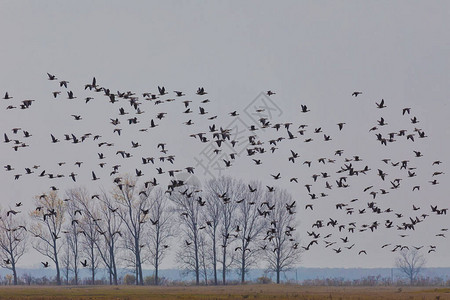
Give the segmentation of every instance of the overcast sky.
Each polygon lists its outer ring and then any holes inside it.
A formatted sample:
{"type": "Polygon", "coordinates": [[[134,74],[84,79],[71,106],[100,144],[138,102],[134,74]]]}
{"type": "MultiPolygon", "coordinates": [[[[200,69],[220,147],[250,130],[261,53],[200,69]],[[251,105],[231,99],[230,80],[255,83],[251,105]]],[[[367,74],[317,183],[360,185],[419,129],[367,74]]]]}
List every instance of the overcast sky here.
{"type": "MultiPolygon", "coordinates": [[[[1,206],[7,209],[19,201],[25,202],[24,211],[33,209],[33,196],[47,191],[52,184],[63,190],[75,186],[67,176],[72,170],[79,173],[78,184],[87,186],[92,193],[111,186],[108,172],[99,169],[97,155],[100,150],[92,140],[87,145],[51,144],[50,132],[63,141],[64,133],[83,134],[89,132],[103,135],[103,140],[115,143],[114,150],[130,150],[132,140],[143,144],[131,162],[123,161],[110,150],[106,160],[109,167],[117,163],[133,173],[141,156],[160,156],[155,144],[165,142],[171,154],[176,155],[177,167],[196,166],[196,177],[201,180],[220,175],[211,165],[207,175],[198,163],[206,146],[191,138],[188,134],[207,131],[209,125],[237,127],[250,135],[247,127],[255,123],[255,109],[265,105],[271,124],[293,122],[291,129],[299,138],[279,144],[276,153],[262,156],[263,165],[256,168],[252,160],[244,154],[222,173],[247,180],[255,179],[288,189],[297,201],[299,229],[304,244],[311,240],[306,234],[317,219],[337,218],[344,224],[356,219],[359,225],[377,220],[383,225],[385,220],[396,216],[366,214],[349,216],[336,210],[334,205],[358,198],[355,209],[365,209],[372,196],[361,191],[368,186],[388,189],[390,193],[374,199],[385,208],[391,206],[407,218],[425,213],[431,216],[405,238],[399,237],[400,231],[381,228],[375,232],[356,233],[351,238],[358,250],[367,250],[367,257],[350,251],[337,255],[323,245],[303,254],[301,267],[392,267],[396,254],[380,246],[386,243],[421,246],[437,245],[437,251],[427,256],[429,266],[449,266],[448,255],[450,248],[448,238],[436,237],[442,228],[448,228],[448,215],[438,216],[430,211],[430,205],[448,208],[448,174],[431,177],[436,170],[446,173],[448,167],[450,72],[450,2],[444,1],[95,1],[0,1],[0,96],[8,92],[13,99],[1,100],[0,119],[2,133],[27,142],[31,146],[14,151],[9,143],[0,145],[2,167],[10,163],[16,170],[0,172],[1,206]],[[129,104],[110,104],[104,95],[83,90],[84,85],[91,82],[94,75],[99,85],[118,91],[134,91],[141,99],[143,92],[157,93],[157,86],[165,86],[168,91],[181,90],[192,102],[193,115],[184,115],[182,100],[155,105],[142,99],[145,112],[142,118],[146,123],[160,112],[169,112],[155,130],[144,133],[124,127],[125,138],[119,139],[109,121],[122,107],[131,112],[129,104]],[[330,190],[328,198],[316,200],[314,212],[303,209],[311,200],[304,186],[312,182],[311,174],[328,172],[334,176],[345,157],[350,158],[358,154],[364,161],[354,165],[372,168],[370,175],[354,178],[346,191],[330,190]],[[384,135],[404,129],[411,134],[417,127],[427,134],[427,138],[410,141],[398,136],[396,142],[383,147],[370,130],[381,116],[389,123],[381,131],[384,135]],[[409,180],[404,172],[382,162],[385,157],[393,161],[409,160],[419,176],[409,180]],[[64,179],[52,181],[25,174],[24,167],[41,166],[38,170],[66,174],[64,179]],[[390,191],[390,182],[382,183],[376,174],[378,168],[385,169],[391,181],[398,176],[404,178],[401,189],[390,191]],[[299,124],[308,124],[307,135],[314,136],[314,142],[308,143],[296,132],[299,124]],[[47,72],[69,82],[68,89],[59,87],[57,82],[47,80],[47,72]],[[198,116],[198,106],[205,106],[209,116],[218,115],[214,123],[198,116]],[[15,135],[10,130],[17,126],[34,135],[25,141],[21,132],[15,135]],[[288,161],[291,149],[300,153],[300,159],[295,165],[288,161]],[[95,169],[102,179],[98,185],[91,184],[90,173],[95,169]],[[36,100],[29,109],[19,110],[20,102],[26,99],[36,100]],[[316,160],[322,156],[340,161],[321,166],[316,160]],[[72,89],[78,99],[68,101],[66,90],[72,89]],[[194,95],[198,87],[204,87],[208,94],[204,96],[194,95]],[[86,168],[76,170],[73,162],[85,161],[86,168]],[[385,100],[386,108],[378,109],[374,103],[385,100]],[[324,133],[332,137],[330,142],[320,142],[324,133]],[[283,179],[275,182],[270,175],[280,173],[283,179]],[[411,107],[411,115],[401,115],[404,107],[411,107]],[[269,98],[263,95],[268,89],[277,93],[269,98]],[[299,185],[288,182],[291,177],[299,177],[299,185]],[[314,161],[310,169],[301,163],[306,160],[314,161]],[[337,149],[345,150],[342,158],[334,155],[337,149]],[[83,120],[75,121],[70,114],[82,115],[83,120]],[[309,113],[301,113],[301,104],[308,106],[309,113]],[[415,185],[422,185],[419,193],[410,189],[415,185]],[[436,178],[440,184],[432,186],[428,181],[436,178]],[[413,151],[421,151],[424,157],[416,158],[413,151]],[[444,162],[439,166],[431,166],[436,159],[444,162]],[[320,127],[323,132],[315,136],[313,130],[320,127]],[[55,100],[52,91],[63,91],[55,100]],[[412,116],[418,117],[419,123],[411,124],[412,116]],[[93,95],[93,100],[86,104],[83,99],[93,95]],[[363,91],[358,97],[352,97],[353,91],[363,91]],[[340,122],[346,123],[342,131],[336,126],[340,122]],[[413,205],[422,207],[419,212],[411,210],[413,205]],[[194,122],[193,126],[182,125],[190,119],[194,122]],[[19,173],[24,174],[18,181],[12,177],[19,173]],[[240,114],[237,118],[229,115],[233,110],[240,114]],[[203,105],[199,102],[207,98],[212,102],[203,105]],[[58,168],[57,161],[67,164],[58,168]],[[9,104],[18,108],[7,110],[9,104]]],[[[268,140],[280,136],[287,137],[286,130],[260,130],[256,132],[269,152],[268,140]]],[[[157,171],[150,168],[144,172],[152,179],[157,171]]],[[[173,262],[167,261],[165,267],[174,267],[173,262]]],[[[33,264],[28,257],[22,264],[33,264]]]]}

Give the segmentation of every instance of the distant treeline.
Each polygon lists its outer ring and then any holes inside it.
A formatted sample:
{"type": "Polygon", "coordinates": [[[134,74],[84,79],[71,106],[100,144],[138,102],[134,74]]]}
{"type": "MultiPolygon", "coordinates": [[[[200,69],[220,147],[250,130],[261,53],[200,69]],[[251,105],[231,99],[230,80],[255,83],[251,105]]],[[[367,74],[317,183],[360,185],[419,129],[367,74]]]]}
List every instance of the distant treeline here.
{"type": "MultiPolygon", "coordinates": [[[[308,286],[396,286],[409,285],[409,281],[400,270],[393,268],[296,268],[283,273],[282,278],[282,283],[298,284],[308,286]]],[[[28,269],[18,268],[18,285],[56,285],[56,280],[54,274],[54,270],[28,269]]],[[[415,285],[420,286],[450,286],[450,268],[428,268],[423,270],[422,275],[417,278],[415,285]]],[[[159,284],[168,286],[173,285],[191,285],[195,284],[195,276],[191,275],[186,275],[182,270],[174,269],[160,270],[160,275],[159,284]]],[[[274,280],[274,274],[262,269],[251,269],[247,275],[248,280],[244,283],[272,283],[274,280]]],[[[124,269],[119,269],[118,284],[134,284],[135,277],[130,270],[124,269]]],[[[96,285],[105,285],[109,284],[108,273],[106,269],[98,269],[97,278],[94,283],[96,285]]],[[[0,270],[0,285],[9,285],[13,283],[11,274],[6,270],[0,270]]],[[[230,270],[226,284],[232,285],[236,284],[240,284],[240,278],[237,270],[230,270]]],[[[155,281],[154,270],[144,270],[144,285],[155,285],[155,281]]],[[[79,285],[93,285],[92,281],[87,270],[83,270],[80,274],[79,285]]],[[[64,280],[62,284],[67,285],[75,285],[75,281],[72,277],[67,280],[64,280]]],[[[214,282],[203,283],[202,284],[214,285],[214,282]]]]}

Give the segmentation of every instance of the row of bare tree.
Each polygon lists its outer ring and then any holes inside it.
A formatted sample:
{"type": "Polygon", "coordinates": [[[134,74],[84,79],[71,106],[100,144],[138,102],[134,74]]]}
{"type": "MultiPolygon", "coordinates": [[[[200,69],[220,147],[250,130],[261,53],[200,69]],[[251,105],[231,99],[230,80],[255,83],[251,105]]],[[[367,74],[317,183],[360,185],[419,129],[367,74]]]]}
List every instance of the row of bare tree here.
{"type": "Polygon", "coordinates": [[[238,268],[242,283],[251,267],[264,266],[276,274],[277,282],[280,283],[280,273],[299,263],[301,253],[296,229],[295,204],[290,194],[284,190],[263,186],[258,182],[245,183],[241,180],[225,177],[209,180],[202,189],[197,185],[188,185],[179,181],[172,181],[167,190],[156,187],[150,182],[140,183],[137,177],[125,176],[116,179],[113,190],[92,195],[84,188],[69,189],[62,198],[55,190],[34,197],[35,207],[26,218],[16,208],[1,212],[0,227],[0,249],[2,257],[0,265],[12,271],[15,285],[17,282],[16,266],[28,249],[28,243],[45,258],[41,263],[44,268],[51,266],[56,269],[56,282],[60,284],[71,277],[78,284],[80,268],[89,268],[92,284],[99,268],[104,268],[108,271],[110,284],[118,284],[118,267],[132,268],[138,285],[144,284],[143,266],[151,266],[155,271],[155,284],[158,284],[158,273],[162,262],[172,248],[180,267],[187,272],[193,272],[198,285],[201,281],[226,284],[228,271],[238,268]]]}

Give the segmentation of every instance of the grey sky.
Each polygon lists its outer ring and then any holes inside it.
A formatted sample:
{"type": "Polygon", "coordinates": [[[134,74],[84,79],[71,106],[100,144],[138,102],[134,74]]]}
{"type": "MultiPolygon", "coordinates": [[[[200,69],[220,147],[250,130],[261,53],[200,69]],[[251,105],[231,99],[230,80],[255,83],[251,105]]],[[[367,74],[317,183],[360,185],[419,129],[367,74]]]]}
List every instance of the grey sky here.
{"type": "MultiPolygon", "coordinates": [[[[50,144],[50,132],[62,140],[64,133],[97,133],[116,144],[114,149],[130,149],[132,139],[149,147],[137,150],[134,163],[142,156],[157,156],[156,143],[163,140],[177,159],[178,168],[194,164],[204,146],[187,135],[207,130],[209,122],[202,121],[197,114],[200,101],[208,97],[212,102],[204,106],[211,115],[218,114],[216,125],[226,126],[234,120],[227,113],[238,110],[240,119],[250,124],[243,111],[260,93],[270,89],[277,93],[271,98],[281,110],[281,116],[274,116],[272,122],[294,122],[293,133],[299,124],[309,124],[308,131],[320,127],[334,139],[327,144],[320,142],[305,145],[302,138],[281,144],[275,154],[262,157],[263,165],[257,170],[249,157],[243,157],[224,173],[246,179],[260,179],[265,184],[286,187],[298,202],[298,215],[303,241],[308,242],[306,231],[316,219],[337,218],[346,224],[354,217],[360,223],[377,221],[384,222],[384,216],[346,216],[336,210],[333,204],[360,197],[359,209],[371,200],[361,190],[374,183],[379,187],[376,168],[384,168],[382,158],[390,158],[394,161],[409,159],[417,168],[418,177],[413,180],[422,186],[420,193],[411,192],[411,183],[377,201],[385,207],[390,205],[412,217],[412,204],[419,205],[431,217],[406,238],[399,238],[399,231],[382,229],[372,233],[355,234],[352,238],[358,249],[366,249],[369,255],[363,257],[349,251],[338,256],[322,245],[304,254],[302,265],[310,267],[358,267],[393,266],[395,253],[379,247],[384,243],[416,245],[438,244],[438,251],[427,256],[428,266],[449,266],[450,242],[433,236],[448,225],[448,216],[431,216],[430,204],[448,208],[448,174],[441,175],[438,179],[441,184],[431,187],[428,181],[435,170],[448,172],[449,104],[450,54],[450,3],[446,1],[167,1],[0,1],[0,93],[2,97],[7,90],[14,99],[1,101],[0,118],[2,132],[14,137],[10,128],[20,127],[31,132],[30,147],[14,152],[9,143],[0,145],[2,167],[9,163],[23,174],[24,168],[38,163],[45,170],[65,173],[65,180],[52,181],[25,175],[15,182],[11,172],[0,171],[0,180],[3,193],[1,205],[5,209],[20,200],[27,204],[24,210],[32,208],[32,197],[45,191],[53,184],[62,189],[74,186],[66,175],[73,170],[79,173],[79,182],[93,192],[99,189],[90,182],[90,171],[98,169],[97,146],[91,141],[89,145],[50,144]],[[168,111],[168,117],[154,130],[145,134],[124,130],[128,138],[119,140],[108,122],[121,106],[130,111],[129,104],[110,105],[99,92],[89,104],[80,103],[90,94],[83,89],[94,75],[101,86],[109,87],[112,91],[157,92],[157,85],[164,85],[168,91],[181,90],[192,103],[195,116],[182,115],[183,104],[176,103],[156,105],[145,103],[145,119],[155,118],[157,112],[168,111]],[[322,171],[335,172],[340,165],[314,166],[309,170],[299,162],[294,165],[287,160],[291,149],[299,152],[301,161],[334,156],[334,150],[344,149],[344,157],[361,156],[372,169],[370,176],[358,178],[347,192],[328,191],[333,200],[319,199],[313,212],[303,210],[310,201],[303,184],[311,183],[311,173],[322,171]],[[414,115],[421,121],[416,125],[425,131],[429,138],[412,143],[403,139],[384,148],[368,130],[383,116],[391,126],[384,131],[406,129],[412,133],[414,126],[408,119],[414,115]],[[66,91],[47,79],[47,72],[54,74],[61,80],[67,80],[78,99],[68,101],[66,91]],[[8,104],[18,105],[24,99],[36,99],[29,110],[4,110],[8,104]],[[75,160],[84,160],[86,167],[79,170],[72,165],[75,160]],[[205,98],[194,94],[201,85],[208,93],[205,98]],[[384,97],[387,107],[380,111],[375,106],[384,97]],[[300,104],[306,104],[311,111],[305,115],[300,112],[300,104]],[[274,182],[270,174],[282,173],[283,180],[274,182]],[[419,160],[414,158],[413,150],[422,151],[425,156],[419,160]],[[401,116],[403,107],[411,107],[411,116],[401,116]],[[70,114],[80,114],[84,119],[77,123],[70,114]],[[364,93],[355,99],[350,93],[358,89],[364,93]],[[290,184],[288,178],[299,177],[299,185],[290,184]],[[189,119],[196,123],[192,128],[181,124],[189,119]],[[347,122],[341,133],[335,124],[339,122],[347,122]],[[55,90],[63,91],[55,100],[50,93],[55,90]],[[430,165],[437,159],[444,161],[440,167],[430,165]],[[66,161],[67,165],[58,170],[57,161],[66,161]]],[[[106,161],[110,165],[119,163],[132,173],[136,165],[122,161],[111,151],[106,161]]],[[[267,144],[269,137],[286,136],[285,131],[258,133],[267,144]]],[[[103,188],[111,187],[107,172],[99,171],[103,188]]],[[[404,176],[391,169],[385,167],[390,176],[404,176]]],[[[149,169],[145,172],[151,179],[156,171],[149,169]]],[[[201,169],[197,167],[196,175],[202,179],[201,169]]]]}

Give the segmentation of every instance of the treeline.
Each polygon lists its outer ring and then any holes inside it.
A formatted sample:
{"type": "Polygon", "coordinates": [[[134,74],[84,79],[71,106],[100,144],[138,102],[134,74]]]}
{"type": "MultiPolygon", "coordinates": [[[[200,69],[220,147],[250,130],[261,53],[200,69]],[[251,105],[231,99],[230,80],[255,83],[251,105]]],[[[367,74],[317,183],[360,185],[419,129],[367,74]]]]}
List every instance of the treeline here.
{"type": "Polygon", "coordinates": [[[353,279],[353,280],[342,278],[309,279],[301,281],[301,284],[307,286],[412,286],[410,285],[419,286],[450,286],[450,279],[437,276],[435,277],[430,277],[418,276],[412,285],[409,278],[399,278],[393,279],[390,277],[383,277],[379,275],[377,276],[368,276],[358,279],[353,279]]]}
{"type": "Polygon", "coordinates": [[[90,274],[89,282],[94,285],[98,279],[96,275],[100,268],[106,269],[108,274],[108,284],[120,284],[118,268],[132,269],[133,282],[138,285],[144,285],[146,280],[143,275],[143,267],[154,269],[153,284],[160,284],[159,270],[170,250],[175,254],[178,266],[185,272],[194,274],[195,284],[227,284],[227,275],[231,269],[237,269],[242,283],[246,281],[246,275],[251,268],[264,268],[275,274],[276,282],[280,283],[280,274],[299,262],[300,250],[295,218],[296,203],[287,191],[273,187],[265,186],[256,181],[247,183],[230,177],[222,177],[205,182],[201,188],[179,180],[173,180],[165,190],[152,181],[141,182],[140,177],[127,176],[115,177],[113,189],[93,194],[81,187],[62,192],[56,189],[37,195],[34,200],[35,207],[27,213],[19,210],[22,205],[19,201],[14,209],[1,211],[0,230],[1,266],[12,271],[12,284],[19,283],[16,269],[25,252],[34,250],[43,268],[55,268],[55,285],[70,282],[76,285],[81,283],[80,269],[88,269],[90,274]]]}
{"type": "MultiPolygon", "coordinates": [[[[298,284],[304,286],[371,286],[412,286],[407,278],[397,278],[393,280],[391,277],[383,277],[378,275],[376,276],[368,276],[357,279],[346,279],[341,277],[335,278],[307,279],[299,281],[291,280],[283,280],[287,284],[298,284]]],[[[18,277],[17,285],[55,285],[57,282],[55,277],[51,278],[45,276],[37,277],[26,273],[18,277]]],[[[450,286],[450,279],[437,276],[433,277],[425,276],[419,276],[413,286],[435,286],[446,287],[450,286]]],[[[164,277],[160,277],[158,284],[165,286],[177,286],[196,285],[196,281],[184,280],[172,280],[164,277]]],[[[93,283],[89,277],[78,280],[77,285],[105,285],[109,284],[109,280],[105,277],[99,278],[93,283]]],[[[135,285],[135,275],[129,273],[118,277],[118,285],[135,285]]],[[[247,280],[244,284],[273,284],[272,277],[262,276],[252,280],[247,280]]],[[[13,276],[11,274],[0,277],[0,285],[14,285],[13,276]]],[[[151,286],[156,284],[155,275],[145,276],[143,285],[151,286]]],[[[67,285],[75,285],[75,280],[73,277],[67,280],[63,280],[62,284],[67,285]]],[[[227,280],[227,285],[243,284],[238,280],[227,280]]],[[[201,282],[202,285],[211,284],[213,282],[201,282]]]]}

